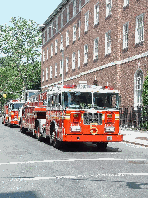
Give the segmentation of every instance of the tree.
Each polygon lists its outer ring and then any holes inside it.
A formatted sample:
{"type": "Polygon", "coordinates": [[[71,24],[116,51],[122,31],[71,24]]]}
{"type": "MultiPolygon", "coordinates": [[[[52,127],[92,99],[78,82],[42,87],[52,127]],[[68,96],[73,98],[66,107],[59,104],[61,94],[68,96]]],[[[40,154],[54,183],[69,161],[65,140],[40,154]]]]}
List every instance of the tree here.
{"type": "Polygon", "coordinates": [[[41,54],[40,50],[41,44],[41,34],[39,30],[39,25],[32,20],[27,21],[26,19],[19,17],[17,20],[16,17],[12,17],[11,20],[12,26],[0,26],[0,52],[6,56],[0,60],[0,91],[7,94],[7,98],[15,98],[19,96],[24,88],[29,89],[40,89],[40,75],[41,67],[40,58],[41,54]]]}

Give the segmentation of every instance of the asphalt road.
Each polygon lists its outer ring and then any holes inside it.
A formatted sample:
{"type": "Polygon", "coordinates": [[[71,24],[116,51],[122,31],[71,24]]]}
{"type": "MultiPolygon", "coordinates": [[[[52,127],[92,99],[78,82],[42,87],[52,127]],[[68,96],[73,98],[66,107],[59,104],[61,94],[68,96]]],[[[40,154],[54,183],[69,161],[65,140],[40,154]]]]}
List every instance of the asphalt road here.
{"type": "Polygon", "coordinates": [[[89,144],[83,144],[70,146],[70,145],[65,146],[60,150],[54,148],[46,142],[40,142],[36,139],[28,135],[20,133],[18,128],[10,128],[1,124],[1,117],[0,120],[0,198],[4,197],[9,198],[45,198],[70,198],[88,198],[92,197],[99,198],[105,197],[110,198],[130,197],[140,198],[140,197],[144,198],[148,196],[148,149],[145,147],[138,146],[122,142],[120,143],[109,143],[106,151],[99,151],[95,145],[89,144]]]}

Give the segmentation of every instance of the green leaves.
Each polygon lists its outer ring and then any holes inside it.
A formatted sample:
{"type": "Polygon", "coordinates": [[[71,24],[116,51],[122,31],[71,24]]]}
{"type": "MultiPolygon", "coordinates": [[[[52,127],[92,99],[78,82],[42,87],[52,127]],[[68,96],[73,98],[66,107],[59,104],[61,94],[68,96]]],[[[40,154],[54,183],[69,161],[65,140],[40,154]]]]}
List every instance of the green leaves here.
{"type": "Polygon", "coordinates": [[[20,17],[17,19],[16,17],[12,17],[11,20],[12,26],[1,26],[0,31],[0,52],[6,56],[0,59],[0,93],[6,93],[8,97],[18,97],[18,96],[24,88],[29,89],[35,88],[39,89],[41,80],[40,79],[40,74],[41,66],[40,59],[41,53],[40,51],[42,43],[41,40],[41,34],[39,31],[39,27],[37,23],[32,20],[27,21],[26,19],[20,17]]]}

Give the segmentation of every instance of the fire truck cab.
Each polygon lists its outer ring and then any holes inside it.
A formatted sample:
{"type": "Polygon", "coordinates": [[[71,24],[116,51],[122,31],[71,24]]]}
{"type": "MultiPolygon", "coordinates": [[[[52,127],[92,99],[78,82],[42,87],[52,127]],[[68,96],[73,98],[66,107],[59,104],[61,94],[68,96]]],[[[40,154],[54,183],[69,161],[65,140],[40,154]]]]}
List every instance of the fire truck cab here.
{"type": "Polygon", "coordinates": [[[119,92],[107,86],[103,88],[100,86],[93,86],[95,85],[88,86],[87,84],[77,85],[70,85],[58,86],[51,88],[47,93],[47,103],[46,120],[46,124],[44,130],[45,136],[50,138],[50,142],[53,146],[58,148],[62,142],[89,142],[96,143],[99,148],[106,148],[108,142],[119,142],[123,140],[123,136],[119,134],[119,92]]]}
{"type": "Polygon", "coordinates": [[[21,101],[17,99],[13,100],[11,100],[6,104],[4,106],[4,117],[3,121],[4,125],[12,126],[14,125],[19,126],[20,116],[21,118],[20,111],[21,107],[24,105],[24,101],[21,101]]]}

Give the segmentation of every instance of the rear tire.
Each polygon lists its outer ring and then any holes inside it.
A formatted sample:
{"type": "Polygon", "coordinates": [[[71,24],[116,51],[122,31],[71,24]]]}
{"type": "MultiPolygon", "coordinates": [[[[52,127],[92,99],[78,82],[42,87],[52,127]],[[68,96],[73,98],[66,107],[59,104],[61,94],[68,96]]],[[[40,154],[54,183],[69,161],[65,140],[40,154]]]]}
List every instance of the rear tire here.
{"type": "Polygon", "coordinates": [[[56,131],[53,131],[52,134],[52,143],[53,147],[58,149],[59,147],[60,149],[61,143],[58,139],[57,141],[56,135],[56,131]]]}

